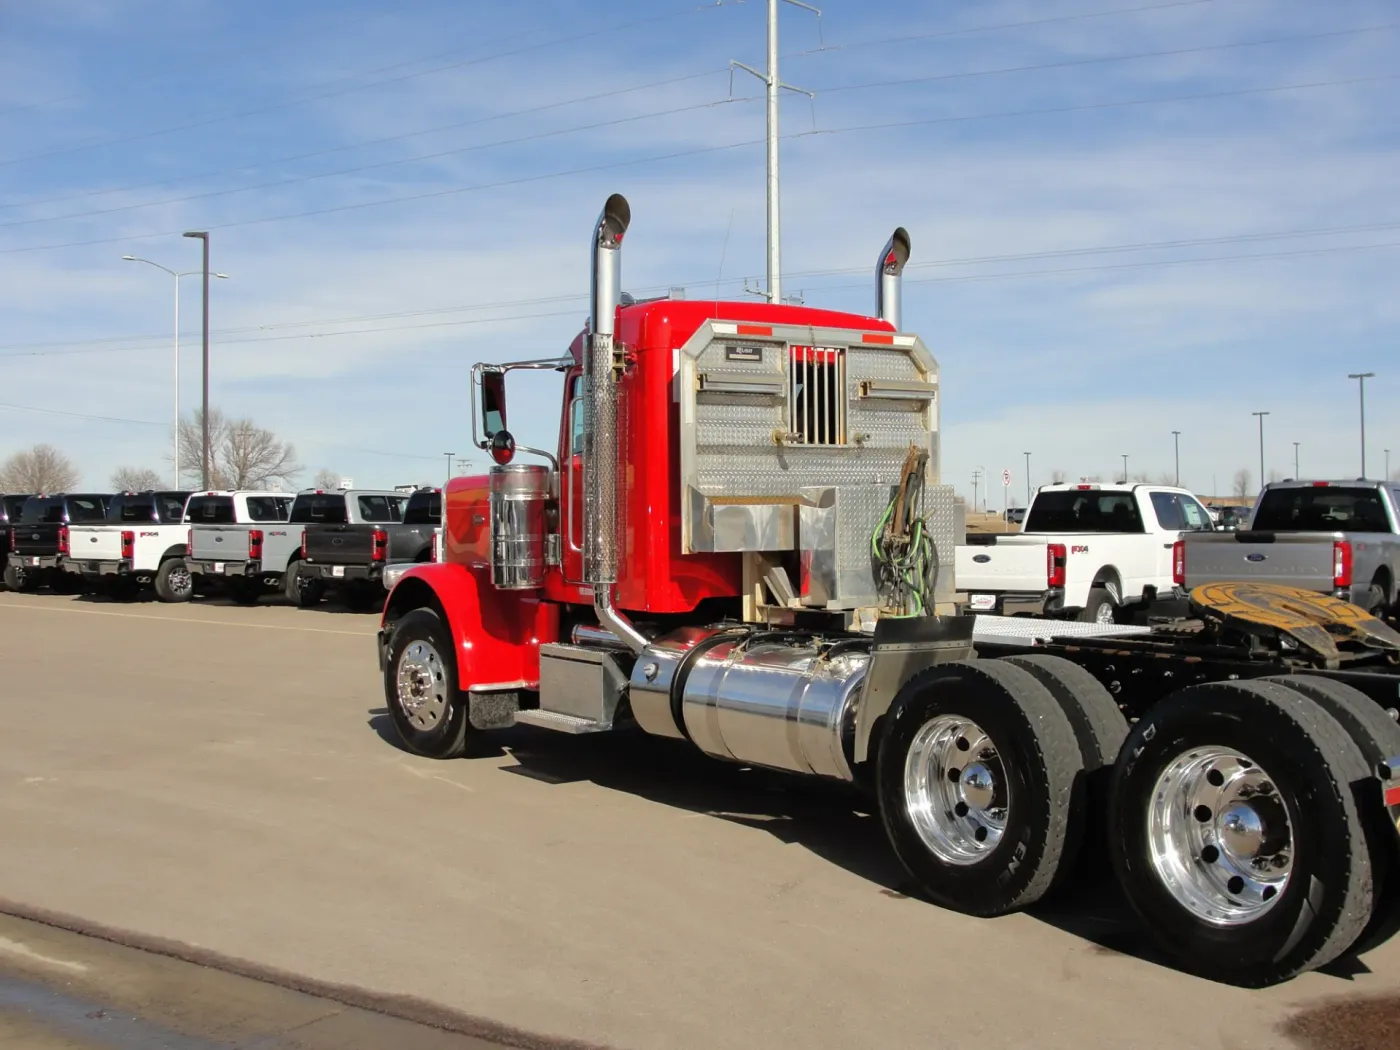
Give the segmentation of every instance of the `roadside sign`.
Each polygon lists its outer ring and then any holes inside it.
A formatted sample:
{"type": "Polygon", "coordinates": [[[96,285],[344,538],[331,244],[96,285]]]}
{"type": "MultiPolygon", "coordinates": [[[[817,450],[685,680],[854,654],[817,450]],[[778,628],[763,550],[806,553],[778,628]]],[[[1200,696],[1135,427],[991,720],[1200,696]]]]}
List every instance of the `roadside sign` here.
{"type": "Polygon", "coordinates": [[[1002,478],[1004,487],[1009,487],[1011,483],[1011,473],[1008,469],[1004,469],[1002,473],[1002,478]]]}

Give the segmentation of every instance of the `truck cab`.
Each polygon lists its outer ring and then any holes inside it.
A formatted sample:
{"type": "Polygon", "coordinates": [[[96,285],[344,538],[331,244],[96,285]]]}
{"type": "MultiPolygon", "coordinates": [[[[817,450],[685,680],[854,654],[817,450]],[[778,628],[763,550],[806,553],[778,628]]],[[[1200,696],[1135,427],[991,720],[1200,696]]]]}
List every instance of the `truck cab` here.
{"type": "Polygon", "coordinates": [[[5,583],[12,591],[32,590],[45,585],[60,586],[67,577],[61,566],[70,553],[69,530],[70,525],[104,522],[111,494],[75,494],[61,493],[32,495],[25,500],[18,523],[11,524],[5,583]]]}

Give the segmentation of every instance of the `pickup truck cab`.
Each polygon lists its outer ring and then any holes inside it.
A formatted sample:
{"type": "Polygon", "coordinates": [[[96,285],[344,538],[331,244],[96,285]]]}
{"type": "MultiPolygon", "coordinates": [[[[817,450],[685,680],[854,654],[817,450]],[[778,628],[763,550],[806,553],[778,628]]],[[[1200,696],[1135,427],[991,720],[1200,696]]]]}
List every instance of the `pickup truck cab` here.
{"type": "Polygon", "coordinates": [[[146,586],[153,586],[162,602],[185,602],[192,596],[192,582],[185,562],[187,530],[183,523],[185,506],[190,494],[182,491],[119,492],[109,502],[105,522],[97,524],[74,524],[69,527],[69,554],[62,564],[62,569],[115,598],[132,599],[146,586]]]}
{"type": "Polygon", "coordinates": [[[434,533],[441,522],[441,490],[428,488],[412,492],[353,490],[307,494],[304,504],[301,496],[293,513],[293,524],[303,524],[301,556],[297,569],[300,580],[298,599],[303,606],[315,604],[327,590],[338,591],[350,607],[361,608],[382,605],[384,593],[382,580],[386,566],[393,563],[431,561],[434,533]]]}
{"type": "Polygon", "coordinates": [[[1031,501],[1021,533],[972,536],[955,551],[955,578],[958,591],[967,593],[969,608],[975,612],[1071,617],[1090,622],[1110,623],[1120,618],[1127,607],[1164,597],[1174,592],[1174,550],[1183,533],[1212,530],[1210,515],[1194,495],[1182,488],[1145,485],[1058,484],[1041,487],[1031,501]]]}
{"type": "Polygon", "coordinates": [[[1211,582],[1255,582],[1281,584],[1331,594],[1374,613],[1400,612],[1397,582],[1400,578],[1400,486],[1380,481],[1287,481],[1265,485],[1246,526],[1237,532],[1187,537],[1182,549],[1181,581],[1187,589],[1211,582]]]}
{"type": "Polygon", "coordinates": [[[7,587],[17,591],[32,590],[45,585],[60,586],[68,579],[61,565],[69,553],[69,527],[76,524],[103,522],[106,516],[110,494],[60,494],[34,494],[26,499],[17,522],[10,526],[10,545],[4,577],[7,587]]]}
{"type": "Polygon", "coordinates": [[[267,590],[281,586],[289,564],[297,558],[299,537],[287,524],[294,498],[290,493],[242,490],[194,493],[190,498],[186,512],[188,531],[186,562],[196,587],[208,590],[212,585],[223,589],[234,601],[247,605],[257,601],[267,590]]]}

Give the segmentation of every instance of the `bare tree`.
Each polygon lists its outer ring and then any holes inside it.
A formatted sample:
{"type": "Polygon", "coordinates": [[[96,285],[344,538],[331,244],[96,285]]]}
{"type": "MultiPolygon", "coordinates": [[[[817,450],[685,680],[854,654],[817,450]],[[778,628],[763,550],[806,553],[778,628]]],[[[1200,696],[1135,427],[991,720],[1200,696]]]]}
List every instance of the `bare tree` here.
{"type": "Polygon", "coordinates": [[[1285,479],[1282,472],[1276,469],[1269,470],[1267,479],[1269,483],[1279,482],[1285,479]]]}
{"type": "Polygon", "coordinates": [[[161,488],[163,483],[160,475],[153,469],[123,466],[114,471],[109,481],[115,491],[142,491],[161,488]]]}
{"type": "Polygon", "coordinates": [[[1233,495],[1238,498],[1246,498],[1250,493],[1252,482],[1252,472],[1247,468],[1241,468],[1234,474],[1233,495]]]}
{"type": "Polygon", "coordinates": [[[1150,475],[1145,472],[1139,472],[1132,475],[1132,481],[1135,483],[1150,483],[1150,475]]]}
{"type": "Polygon", "coordinates": [[[1173,472],[1165,471],[1161,471],[1156,480],[1156,484],[1164,486],[1173,486],[1177,483],[1173,472]]]}
{"type": "MultiPolygon", "coordinates": [[[[210,485],[219,488],[244,489],[286,484],[304,468],[297,462],[294,446],[278,439],[272,431],[260,427],[248,418],[230,419],[219,409],[210,409],[210,485]]],[[[181,472],[202,477],[202,416],[197,410],[190,418],[180,420],[181,472]]]]}
{"type": "Polygon", "coordinates": [[[1063,484],[1066,480],[1067,475],[1065,470],[1057,468],[1052,471],[1052,484],[1063,484]]]}
{"type": "Polygon", "coordinates": [[[27,450],[16,453],[0,464],[0,490],[12,493],[32,493],[61,492],[72,489],[79,483],[79,473],[70,459],[51,445],[39,444],[27,450]]]}
{"type": "Polygon", "coordinates": [[[321,468],[316,474],[314,480],[314,487],[318,489],[335,489],[339,486],[341,475],[329,468],[321,468]]]}

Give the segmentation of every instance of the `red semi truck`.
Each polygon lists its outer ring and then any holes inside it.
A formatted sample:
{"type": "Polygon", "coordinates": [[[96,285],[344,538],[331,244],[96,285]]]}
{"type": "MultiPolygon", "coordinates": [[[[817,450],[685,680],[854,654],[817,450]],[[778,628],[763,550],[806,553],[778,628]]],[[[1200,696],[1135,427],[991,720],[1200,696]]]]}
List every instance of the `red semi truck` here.
{"type": "Polygon", "coordinates": [[[1345,603],[1317,597],[1309,607],[1268,588],[1194,595],[1195,624],[1134,628],[961,616],[952,570],[962,522],[951,488],[939,482],[938,366],[921,339],[900,329],[900,283],[910,239],[898,229],[877,258],[875,317],[778,304],[663,299],[636,303],[621,294],[620,255],[630,207],[613,195],[593,228],[590,323],[561,357],[473,367],[472,437],[497,463],[486,475],[453,479],[446,486],[442,562],[408,568],[388,595],[378,642],[388,710],[407,749],[436,759],[463,756],[488,732],[522,723],[575,734],[632,730],[683,741],[718,759],[855,783],[873,794],[893,849],[930,901],[984,917],[1027,907],[1084,870],[1081,845],[1106,838],[1119,883],[1154,937],[1187,970],[1244,986],[1270,984],[1386,939],[1400,922],[1400,730],[1394,719],[1400,635],[1345,603]],[[506,375],[517,369],[553,369],[564,378],[556,446],[519,448],[507,427],[506,375]]]}

